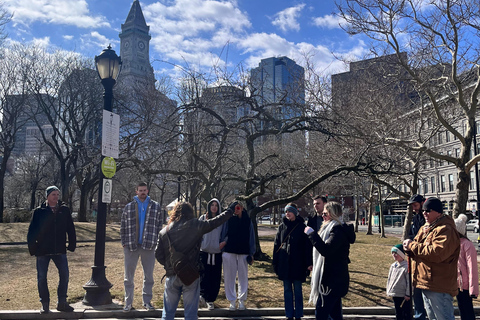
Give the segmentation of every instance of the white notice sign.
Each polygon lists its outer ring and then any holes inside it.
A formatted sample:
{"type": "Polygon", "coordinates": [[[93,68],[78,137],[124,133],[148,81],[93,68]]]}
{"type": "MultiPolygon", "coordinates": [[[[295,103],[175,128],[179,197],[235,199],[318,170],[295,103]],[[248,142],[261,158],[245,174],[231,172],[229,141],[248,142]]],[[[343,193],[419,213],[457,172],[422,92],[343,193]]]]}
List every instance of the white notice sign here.
{"type": "Polygon", "coordinates": [[[112,180],[110,179],[103,179],[102,201],[102,203],[111,203],[112,191],[112,180]]]}
{"type": "Polygon", "coordinates": [[[119,158],[119,134],[120,120],[120,116],[109,111],[103,110],[102,135],[102,155],[106,157],[119,158]]]}

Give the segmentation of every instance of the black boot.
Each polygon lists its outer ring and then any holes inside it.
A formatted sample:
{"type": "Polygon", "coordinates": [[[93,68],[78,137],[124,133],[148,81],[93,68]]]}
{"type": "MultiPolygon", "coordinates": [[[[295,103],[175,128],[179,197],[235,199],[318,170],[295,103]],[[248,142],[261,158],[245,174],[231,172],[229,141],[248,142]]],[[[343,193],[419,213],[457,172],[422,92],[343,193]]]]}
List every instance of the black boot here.
{"type": "Polygon", "coordinates": [[[49,313],[50,309],[49,311],[49,303],[42,303],[42,309],[41,307],[40,312],[41,314],[45,314],[49,313]]]}
{"type": "Polygon", "coordinates": [[[70,306],[67,302],[57,303],[57,309],[58,311],[69,312],[73,312],[74,310],[74,308],[70,306]]]}

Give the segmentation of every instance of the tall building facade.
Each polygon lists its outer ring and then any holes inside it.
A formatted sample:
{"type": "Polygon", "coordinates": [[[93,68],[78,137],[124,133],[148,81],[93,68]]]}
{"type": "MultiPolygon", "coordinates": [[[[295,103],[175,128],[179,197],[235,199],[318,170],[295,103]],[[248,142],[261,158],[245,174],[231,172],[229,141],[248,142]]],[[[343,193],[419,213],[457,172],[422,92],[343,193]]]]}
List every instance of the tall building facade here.
{"type": "Polygon", "coordinates": [[[294,107],[305,103],[305,75],[304,68],[300,66],[293,60],[285,56],[281,57],[274,57],[262,59],[258,67],[251,70],[252,92],[257,98],[257,102],[262,106],[268,106],[271,108],[275,108],[274,113],[279,117],[284,118],[293,117],[298,115],[298,110],[294,107]]]}

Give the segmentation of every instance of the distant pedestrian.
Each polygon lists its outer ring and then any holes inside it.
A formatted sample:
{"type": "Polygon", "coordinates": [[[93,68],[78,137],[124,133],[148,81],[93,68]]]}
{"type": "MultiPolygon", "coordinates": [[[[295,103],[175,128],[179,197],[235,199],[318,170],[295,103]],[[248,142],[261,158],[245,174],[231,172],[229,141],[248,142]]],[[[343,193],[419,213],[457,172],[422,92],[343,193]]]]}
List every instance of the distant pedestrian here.
{"type": "Polygon", "coordinates": [[[37,280],[39,295],[42,306],[41,313],[49,313],[50,296],[48,287],[47,276],[49,264],[52,259],[58,270],[59,276],[59,282],[57,292],[58,298],[57,311],[71,312],[74,310],[67,302],[67,296],[69,277],[69,270],[66,252],[67,249],[73,253],[76,248],[76,237],[75,228],[70,209],[63,202],[59,200],[60,192],[56,186],[49,186],[46,190],[46,202],[42,203],[41,206],[35,209],[28,231],[27,238],[29,253],[36,256],[37,280]],[[67,243],[67,235],[68,237],[68,246],[67,243]]]}
{"type": "Polygon", "coordinates": [[[348,269],[350,244],[354,243],[356,238],[353,225],[344,223],[342,209],[341,205],[337,202],[328,202],[325,206],[323,212],[323,222],[319,232],[314,232],[313,228],[307,226],[304,230],[316,250],[313,250],[313,265],[311,285],[311,290],[309,302],[316,305],[315,314],[316,320],[326,320],[330,317],[334,320],[343,319],[341,298],[347,294],[349,287],[349,273],[348,269]]]}
{"type": "Polygon", "coordinates": [[[141,261],[143,272],[143,285],[142,296],[144,308],[151,311],[155,309],[151,303],[154,280],[153,274],[155,263],[155,247],[157,243],[158,234],[162,227],[163,223],[163,219],[158,202],[152,200],[148,194],[149,191],[146,182],[141,182],[137,184],[133,201],[127,204],[124,209],[121,218],[121,226],[120,233],[124,254],[124,277],[125,299],[124,311],[128,312],[133,309],[134,281],[134,277],[139,258],[141,261]]]}
{"type": "Polygon", "coordinates": [[[455,221],[456,228],[460,235],[460,252],[458,262],[457,274],[458,290],[457,301],[461,320],[474,320],[475,316],[472,299],[477,298],[479,293],[479,281],[477,257],[476,249],[474,245],[466,236],[466,222],[467,218],[465,214],[460,214],[458,218],[455,221]]]}
{"type": "Polygon", "coordinates": [[[284,291],[284,298],[285,312],[287,320],[300,319],[303,317],[303,304],[302,283],[306,281],[306,276],[308,272],[308,268],[312,263],[312,253],[308,245],[309,241],[304,231],[304,220],[299,214],[297,206],[293,203],[288,203],[285,208],[285,216],[282,220],[282,222],[278,228],[274,244],[272,265],[279,279],[283,281],[284,291]]]}
{"type": "MultiPolygon", "coordinates": [[[[222,250],[225,243],[220,244],[220,240],[222,229],[222,224],[211,231],[203,235],[200,251],[200,257],[203,268],[200,273],[201,274],[200,291],[200,305],[206,304],[207,308],[210,310],[214,310],[214,303],[217,298],[221,284],[222,266],[222,250]]],[[[207,213],[201,216],[198,220],[202,221],[212,219],[220,214],[221,206],[219,201],[214,198],[207,203],[207,213]]]]}
{"type": "Polygon", "coordinates": [[[391,248],[391,253],[395,261],[390,267],[387,281],[386,292],[387,296],[392,297],[394,302],[397,320],[409,320],[411,319],[410,278],[408,271],[408,264],[405,258],[404,247],[400,244],[391,248]]]}

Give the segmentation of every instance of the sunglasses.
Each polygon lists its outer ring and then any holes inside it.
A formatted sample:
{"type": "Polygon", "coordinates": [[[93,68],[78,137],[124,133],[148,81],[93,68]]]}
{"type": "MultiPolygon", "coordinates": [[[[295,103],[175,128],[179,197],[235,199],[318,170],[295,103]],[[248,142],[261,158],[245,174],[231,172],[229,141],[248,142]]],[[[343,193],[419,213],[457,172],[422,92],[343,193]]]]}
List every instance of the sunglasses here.
{"type": "Polygon", "coordinates": [[[423,212],[431,213],[429,212],[432,210],[429,209],[427,210],[423,210],[423,212]]]}

